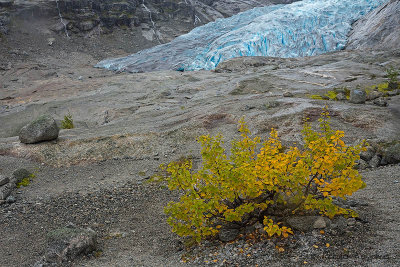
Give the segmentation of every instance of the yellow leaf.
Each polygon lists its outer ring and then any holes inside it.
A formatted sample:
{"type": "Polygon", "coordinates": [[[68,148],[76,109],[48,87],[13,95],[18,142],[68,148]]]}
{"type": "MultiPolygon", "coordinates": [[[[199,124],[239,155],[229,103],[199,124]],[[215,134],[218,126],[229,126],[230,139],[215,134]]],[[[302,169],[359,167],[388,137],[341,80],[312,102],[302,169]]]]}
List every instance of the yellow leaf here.
{"type": "Polygon", "coordinates": [[[330,246],[330,244],[328,243],[326,243],[326,247],[329,248],[330,246]]]}
{"type": "Polygon", "coordinates": [[[313,245],[314,248],[318,248],[318,246],[317,245],[313,245]]]}

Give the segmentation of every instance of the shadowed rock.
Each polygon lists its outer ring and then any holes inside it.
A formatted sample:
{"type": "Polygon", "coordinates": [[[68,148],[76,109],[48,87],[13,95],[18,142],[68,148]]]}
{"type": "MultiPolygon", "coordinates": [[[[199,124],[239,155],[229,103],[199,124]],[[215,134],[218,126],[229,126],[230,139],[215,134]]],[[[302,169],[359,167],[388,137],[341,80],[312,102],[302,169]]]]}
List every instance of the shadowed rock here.
{"type": "Polygon", "coordinates": [[[96,232],[89,228],[87,229],[79,229],[73,225],[69,225],[69,226],[62,228],[57,229],[51,232],[47,235],[48,247],[46,254],[43,259],[35,264],[35,266],[64,266],[65,263],[72,261],[79,256],[82,255],[88,254],[96,250],[97,244],[97,237],[96,232]]]}

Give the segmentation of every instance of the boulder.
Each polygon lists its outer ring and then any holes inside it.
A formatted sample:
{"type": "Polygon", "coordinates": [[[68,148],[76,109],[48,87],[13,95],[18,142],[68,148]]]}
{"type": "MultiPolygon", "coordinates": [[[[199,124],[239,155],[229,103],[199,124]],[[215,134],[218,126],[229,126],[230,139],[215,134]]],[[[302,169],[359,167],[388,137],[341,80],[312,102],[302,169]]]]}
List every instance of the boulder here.
{"type": "Polygon", "coordinates": [[[357,89],[355,89],[351,91],[350,96],[349,102],[356,104],[364,104],[366,100],[366,92],[363,90],[357,89]]]}
{"type": "Polygon", "coordinates": [[[21,129],[19,134],[19,138],[22,143],[29,144],[38,143],[38,142],[54,140],[58,138],[59,131],[59,127],[57,125],[55,121],[50,115],[44,115],[25,126],[21,129]]]}
{"type": "Polygon", "coordinates": [[[60,228],[48,233],[47,238],[48,248],[46,253],[44,257],[41,261],[36,263],[35,266],[63,266],[68,262],[72,261],[78,257],[82,255],[86,255],[96,250],[97,248],[97,237],[96,232],[89,228],[87,229],[80,229],[73,225],[71,225],[66,227],[60,228]]]}
{"type": "Polygon", "coordinates": [[[12,176],[12,180],[14,184],[18,184],[18,183],[22,182],[22,180],[26,178],[30,178],[32,175],[33,174],[29,171],[23,168],[21,168],[14,171],[12,176]]]}
{"type": "Polygon", "coordinates": [[[384,162],[388,164],[395,164],[400,162],[400,142],[396,142],[391,144],[385,149],[383,157],[384,162]]]}

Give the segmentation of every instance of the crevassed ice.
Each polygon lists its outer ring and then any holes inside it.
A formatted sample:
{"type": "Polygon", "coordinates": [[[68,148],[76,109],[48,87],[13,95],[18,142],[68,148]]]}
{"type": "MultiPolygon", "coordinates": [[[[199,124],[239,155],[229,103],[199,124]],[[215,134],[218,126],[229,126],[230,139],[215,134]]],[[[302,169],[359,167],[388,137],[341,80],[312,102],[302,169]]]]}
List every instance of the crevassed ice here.
{"type": "Polygon", "coordinates": [[[257,8],[243,12],[232,17],[218,20],[197,28],[186,34],[175,39],[171,42],[138,52],[127,57],[103,60],[95,66],[115,70],[135,72],[163,70],[197,70],[204,69],[209,70],[213,69],[221,62],[228,59],[241,56],[301,57],[315,55],[344,48],[347,40],[347,36],[353,22],[381,4],[388,2],[388,0],[305,0],[285,5],[276,5],[257,8]]]}

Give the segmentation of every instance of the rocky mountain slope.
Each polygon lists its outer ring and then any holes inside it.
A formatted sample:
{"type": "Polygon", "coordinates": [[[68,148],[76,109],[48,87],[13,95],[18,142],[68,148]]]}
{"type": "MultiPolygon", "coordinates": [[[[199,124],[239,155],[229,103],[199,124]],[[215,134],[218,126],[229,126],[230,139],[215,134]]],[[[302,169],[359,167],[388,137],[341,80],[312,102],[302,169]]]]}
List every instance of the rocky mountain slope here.
{"type": "Polygon", "coordinates": [[[145,38],[156,43],[166,42],[198,26],[220,18],[226,17],[257,6],[269,5],[277,3],[286,3],[293,2],[293,0],[248,0],[244,1],[222,0],[187,0],[183,1],[177,0],[160,1],[152,0],[131,0],[127,1],[113,0],[52,0],[48,1],[38,0],[31,1],[25,0],[0,0],[0,32],[4,34],[9,31],[9,26],[21,19],[34,21],[44,19],[49,21],[48,29],[66,35],[79,34],[83,36],[103,34],[111,32],[116,28],[126,29],[140,27],[144,33],[139,38],[145,38]]]}
{"type": "Polygon", "coordinates": [[[373,11],[362,19],[358,21],[353,25],[353,29],[350,33],[348,42],[347,49],[388,49],[400,49],[400,0],[392,0],[373,11]]]}

